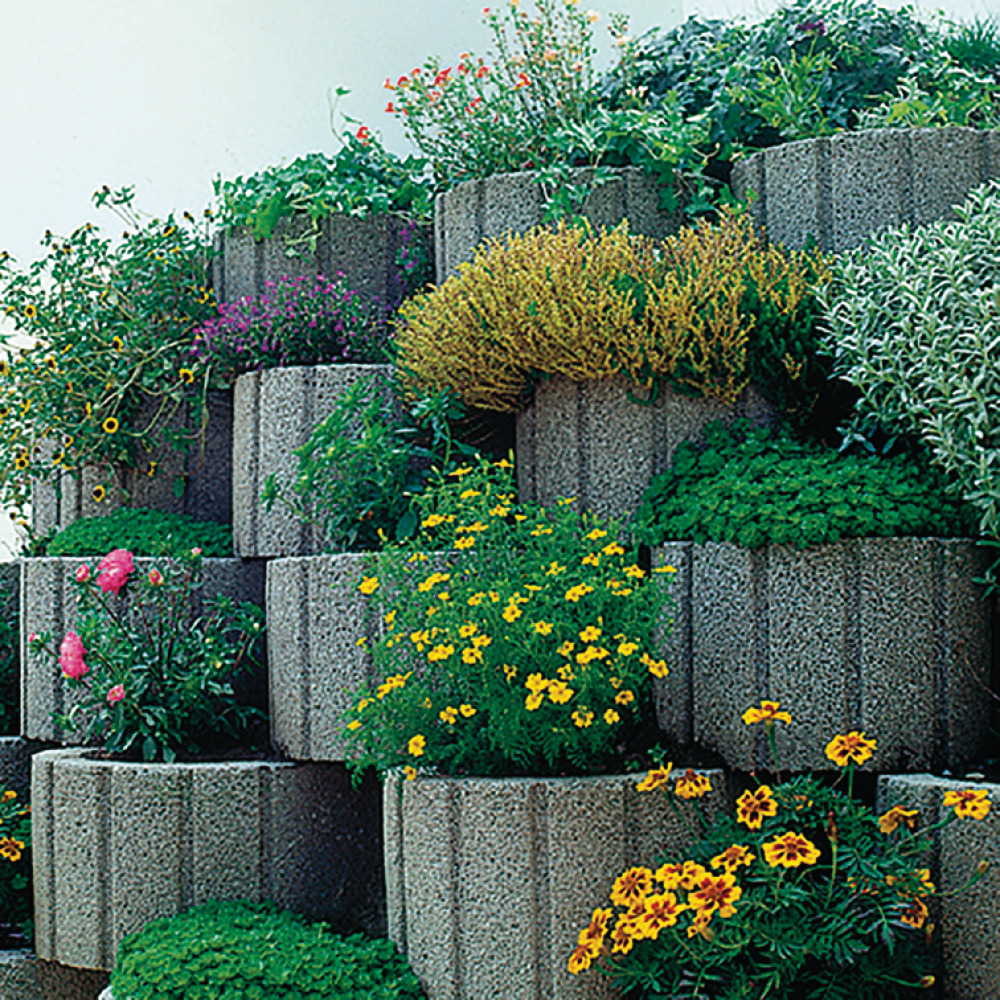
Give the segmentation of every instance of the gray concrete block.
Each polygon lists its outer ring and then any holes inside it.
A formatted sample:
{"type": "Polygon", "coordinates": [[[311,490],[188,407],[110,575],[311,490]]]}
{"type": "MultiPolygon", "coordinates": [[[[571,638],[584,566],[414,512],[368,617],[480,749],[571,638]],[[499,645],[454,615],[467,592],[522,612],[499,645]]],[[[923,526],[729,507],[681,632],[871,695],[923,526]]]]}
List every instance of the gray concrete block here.
{"type": "MultiPolygon", "coordinates": [[[[510,233],[524,232],[542,223],[545,206],[545,196],[532,171],[499,174],[483,179],[467,181],[436,197],[435,213],[435,252],[437,279],[439,283],[458,273],[460,263],[472,261],[475,248],[488,238],[501,238],[510,233]]],[[[596,227],[614,227],[627,217],[631,232],[661,239],[677,231],[686,221],[681,207],[670,213],[659,208],[659,193],[655,180],[636,167],[614,168],[614,179],[592,190],[584,206],[584,214],[596,227]]],[[[573,170],[571,184],[589,183],[594,171],[588,167],[573,170]]]]}
{"type": "Polygon", "coordinates": [[[684,397],[664,385],[650,406],[634,402],[634,397],[644,398],[623,374],[610,378],[577,382],[556,375],[536,385],[532,403],[517,416],[516,433],[517,474],[521,499],[549,506],[565,496],[575,498],[578,509],[589,509],[604,517],[619,517],[633,514],[652,478],[668,468],[677,446],[685,440],[701,441],[705,426],[714,421],[746,417],[761,425],[773,421],[773,409],[753,386],[746,389],[732,407],[706,397],[684,397]]]}
{"type": "Polygon", "coordinates": [[[768,238],[773,242],[798,247],[804,246],[811,237],[823,246],[829,238],[830,213],[829,140],[819,139],[811,143],[790,143],[775,147],[772,155],[760,158],[765,180],[765,207],[783,203],[784,211],[766,215],[765,226],[768,238]],[[795,198],[782,197],[787,191],[795,191],[795,198]]]}
{"type": "Polygon", "coordinates": [[[233,533],[236,554],[247,558],[307,555],[322,550],[324,539],[319,527],[301,523],[280,501],[267,513],[259,499],[268,476],[275,474],[284,488],[290,483],[298,466],[294,450],[305,444],[315,425],[328,416],[344,392],[361,380],[374,376],[385,386],[388,401],[392,369],[384,365],[333,365],[325,366],[280,368],[245,374],[237,380],[234,394],[233,479],[233,533]]]}
{"type": "Polygon", "coordinates": [[[109,977],[106,973],[75,969],[42,960],[29,951],[0,952],[0,999],[5,1000],[94,1000],[106,985],[109,977]]]}
{"type": "Polygon", "coordinates": [[[749,729],[741,721],[742,711],[764,699],[778,700],[793,715],[793,726],[778,725],[781,766],[795,770],[830,767],[823,750],[834,734],[862,729],[879,744],[872,766],[884,770],[914,770],[935,766],[955,766],[979,752],[988,730],[988,705],[975,678],[985,683],[989,675],[991,642],[989,611],[971,577],[983,573],[983,557],[970,540],[905,539],[856,539],[804,551],[773,545],[751,552],[725,542],[694,546],[692,595],[694,738],[722,754],[729,765],[749,771],[770,761],[760,728],[749,729]]]}
{"type": "Polygon", "coordinates": [[[358,637],[368,636],[369,644],[377,639],[375,622],[370,620],[366,598],[356,589],[365,573],[365,554],[341,554],[277,559],[267,563],[267,605],[272,740],[290,759],[343,761],[342,716],[350,709],[354,692],[364,682],[372,679],[372,664],[368,646],[357,646],[358,637]]]}
{"type": "Polygon", "coordinates": [[[32,783],[36,928],[36,949],[40,957],[78,968],[111,970],[120,941],[153,919],[172,915],[213,899],[270,899],[311,919],[330,921],[340,928],[379,932],[384,926],[384,899],[380,882],[381,840],[378,791],[372,782],[356,791],[342,766],[261,761],[150,765],[101,759],[97,753],[73,748],[42,752],[33,759],[32,783]]]}
{"type": "MultiPolygon", "coordinates": [[[[208,421],[203,443],[196,438],[203,416],[198,406],[183,407],[168,423],[170,430],[195,438],[192,447],[186,453],[165,445],[141,457],[136,468],[123,466],[86,466],[78,478],[68,473],[61,474],[58,480],[34,480],[32,486],[32,525],[37,535],[58,531],[81,518],[107,515],[120,507],[149,508],[166,512],[186,514],[201,520],[229,523],[231,518],[232,464],[232,397],[230,392],[214,391],[208,394],[208,421]],[[102,501],[94,501],[93,490],[102,485],[108,492],[102,501]],[[186,484],[181,496],[176,495],[174,485],[179,476],[186,484]],[[149,476],[150,463],[156,461],[155,475],[149,476]]],[[[147,425],[153,418],[158,408],[155,401],[140,408],[135,420],[136,425],[147,425]]]]}
{"type": "MultiPolygon", "coordinates": [[[[387,880],[391,892],[389,935],[405,951],[430,1000],[564,1000],[613,997],[607,981],[596,970],[574,978],[565,967],[578,933],[607,897],[615,878],[630,865],[655,863],[662,855],[683,853],[690,844],[690,830],[662,793],[637,793],[638,776],[543,779],[418,778],[408,782],[392,776],[384,787],[387,880]]],[[[721,771],[711,771],[713,791],[701,804],[710,818],[726,805],[725,779],[721,771]]]]}
{"type": "Polygon", "coordinates": [[[749,212],[758,233],[766,226],[766,182],[765,157],[754,155],[737,161],[732,168],[730,183],[737,200],[749,202],[749,212]]]}
{"type": "MultiPolygon", "coordinates": [[[[67,712],[72,705],[76,694],[65,681],[57,665],[47,657],[28,653],[27,636],[33,633],[51,632],[56,647],[76,622],[78,586],[75,582],[75,571],[84,561],[93,564],[96,560],[71,557],[27,557],[20,560],[21,574],[21,732],[30,739],[69,742],[71,737],[56,728],[52,712],[67,712]]],[[[191,619],[202,615],[206,598],[223,596],[264,606],[264,569],[261,564],[235,558],[209,558],[202,561],[202,587],[194,593],[191,605],[191,619]]],[[[144,575],[157,561],[151,558],[136,558],[134,562],[135,574],[144,575]]],[[[127,587],[118,600],[127,601],[127,587]]]]}
{"type": "Polygon", "coordinates": [[[944,792],[969,788],[986,788],[992,803],[990,812],[984,820],[958,819],[945,828],[934,833],[928,862],[937,891],[934,901],[944,964],[944,996],[949,1000],[1000,1000],[1000,860],[1000,785],[956,780],[923,774],[910,776],[882,775],[878,782],[878,808],[881,813],[898,804],[919,809],[922,828],[934,824],[951,811],[943,806],[944,792]],[[990,863],[989,871],[971,888],[959,891],[969,882],[978,864],[984,860],[990,863]]]}
{"type": "Polygon", "coordinates": [[[671,566],[677,571],[669,577],[672,606],[666,614],[658,639],[660,657],[666,660],[669,672],[666,678],[653,678],[653,689],[659,727],[672,743],[689,744],[693,738],[692,618],[691,597],[692,582],[693,542],[670,542],[654,548],[652,552],[652,567],[671,566]]]}

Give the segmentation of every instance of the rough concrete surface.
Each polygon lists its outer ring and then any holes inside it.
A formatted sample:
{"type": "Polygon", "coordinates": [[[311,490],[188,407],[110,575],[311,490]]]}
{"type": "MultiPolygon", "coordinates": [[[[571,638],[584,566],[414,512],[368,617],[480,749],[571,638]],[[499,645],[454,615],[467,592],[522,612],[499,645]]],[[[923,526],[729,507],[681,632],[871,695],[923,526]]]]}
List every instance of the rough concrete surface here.
{"type": "Polygon", "coordinates": [[[652,549],[652,567],[671,566],[677,571],[669,577],[672,606],[668,608],[660,633],[660,657],[667,661],[669,672],[666,678],[653,678],[653,688],[659,727],[670,742],[682,744],[690,743],[693,737],[692,635],[691,626],[691,603],[693,542],[669,542],[652,549]]]}
{"type": "Polygon", "coordinates": [[[29,951],[0,952],[0,1000],[94,1000],[107,983],[108,977],[104,972],[87,971],[65,967],[53,962],[42,961],[29,951]]]}
{"type": "Polygon", "coordinates": [[[355,791],[345,770],[337,765],[250,761],[184,764],[139,764],[99,759],[95,752],[73,748],[42,752],[33,758],[32,783],[36,948],[40,957],[78,968],[111,970],[120,940],[153,920],[214,899],[268,899],[316,920],[328,920],[341,929],[360,927],[376,934],[384,925],[380,878],[381,831],[378,788],[371,783],[355,791]]]}
{"type": "MultiPolygon", "coordinates": [[[[384,788],[386,882],[390,937],[405,951],[430,1000],[583,1000],[613,997],[606,980],[596,972],[572,977],[565,967],[579,931],[587,924],[594,909],[605,904],[614,879],[630,865],[654,863],[665,854],[680,855],[691,840],[689,829],[661,792],[637,793],[638,776],[631,776],[540,779],[418,778],[412,782],[390,777],[384,788]]],[[[701,803],[709,819],[727,804],[725,778],[721,771],[710,771],[713,792],[701,803]]]]}

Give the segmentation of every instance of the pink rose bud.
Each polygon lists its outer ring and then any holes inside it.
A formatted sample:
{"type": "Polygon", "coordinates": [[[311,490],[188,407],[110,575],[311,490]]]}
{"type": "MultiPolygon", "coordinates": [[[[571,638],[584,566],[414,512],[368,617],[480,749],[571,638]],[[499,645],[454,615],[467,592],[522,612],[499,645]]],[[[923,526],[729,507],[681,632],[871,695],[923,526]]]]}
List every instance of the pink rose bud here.
{"type": "Polygon", "coordinates": [[[88,564],[81,564],[77,569],[75,575],[76,582],[81,583],[87,582],[90,578],[90,570],[88,564]]]}
{"type": "Polygon", "coordinates": [[[37,633],[33,631],[28,634],[27,640],[28,644],[34,643],[37,638],[37,633]]]}
{"type": "Polygon", "coordinates": [[[163,584],[164,580],[160,571],[154,568],[149,571],[148,578],[149,585],[158,586],[163,584]]]}
{"type": "Polygon", "coordinates": [[[122,683],[112,687],[108,692],[107,697],[107,701],[110,706],[116,704],[124,699],[125,693],[122,683]]]}
{"type": "Polygon", "coordinates": [[[98,566],[98,585],[103,592],[110,592],[117,596],[123,586],[134,569],[132,554],[126,550],[120,549],[115,549],[102,558],[98,566]]]}
{"type": "Polygon", "coordinates": [[[66,635],[61,644],[59,662],[63,673],[67,678],[80,679],[88,672],[88,668],[84,661],[85,650],[79,635],[74,631],[70,630],[66,635]]]}
{"type": "Polygon", "coordinates": [[[202,547],[196,547],[191,550],[192,557],[198,557],[202,555],[202,547]]]}

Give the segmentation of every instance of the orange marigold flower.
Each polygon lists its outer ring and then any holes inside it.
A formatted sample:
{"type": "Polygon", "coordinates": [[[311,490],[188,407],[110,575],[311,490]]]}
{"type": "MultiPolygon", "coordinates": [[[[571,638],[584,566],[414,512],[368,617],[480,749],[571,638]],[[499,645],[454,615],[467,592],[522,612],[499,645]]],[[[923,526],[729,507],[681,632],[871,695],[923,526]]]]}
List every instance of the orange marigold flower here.
{"type": "Polygon", "coordinates": [[[629,919],[628,915],[622,915],[617,922],[611,936],[613,953],[628,954],[632,949],[636,936],[637,929],[633,921],[629,919]]]}
{"type": "Polygon", "coordinates": [[[590,968],[594,957],[592,950],[588,945],[582,944],[578,944],[574,949],[570,956],[567,964],[567,968],[570,974],[576,975],[590,968]]]}
{"type": "Polygon", "coordinates": [[[664,786],[667,784],[672,770],[672,763],[668,763],[667,765],[652,769],[647,774],[637,786],[637,791],[651,791],[664,786]]]}
{"type": "Polygon", "coordinates": [[[914,897],[906,908],[900,915],[900,920],[911,927],[918,930],[923,928],[929,915],[929,909],[920,897],[914,897]]]}
{"type": "Polygon", "coordinates": [[[697,773],[689,767],[676,781],[674,791],[677,796],[686,799],[694,799],[703,797],[711,791],[711,783],[706,775],[697,773]]]}
{"type": "Polygon", "coordinates": [[[736,884],[736,875],[730,872],[724,872],[717,876],[707,874],[697,884],[694,890],[688,894],[688,906],[695,910],[717,912],[721,918],[726,918],[735,913],[734,903],[739,900],[742,894],[742,888],[736,884]]]}
{"type": "Polygon", "coordinates": [[[770,787],[762,784],[755,792],[746,791],[737,800],[737,820],[752,830],[760,829],[764,819],[775,816],[778,810],[778,806],[772,795],[770,787]]]}
{"type": "Polygon", "coordinates": [[[956,817],[980,820],[984,819],[990,811],[991,804],[988,789],[963,789],[965,790],[949,791],[944,794],[943,805],[948,808],[954,808],[956,817]]]}
{"type": "Polygon", "coordinates": [[[641,867],[634,867],[627,870],[617,878],[612,888],[610,895],[611,902],[624,907],[630,907],[642,900],[649,895],[652,889],[653,875],[649,868],[641,867]]]}
{"type": "Polygon", "coordinates": [[[846,767],[851,760],[860,766],[872,757],[876,747],[876,742],[866,738],[864,732],[855,731],[844,735],[839,735],[833,738],[827,746],[825,752],[827,757],[839,767],[846,767]]]}
{"type": "Polygon", "coordinates": [[[804,836],[788,831],[763,845],[763,852],[767,864],[772,867],[782,866],[786,868],[797,867],[804,864],[814,864],[820,856],[820,850],[804,836]]]}
{"type": "Polygon", "coordinates": [[[749,866],[755,858],[748,848],[741,845],[733,844],[724,851],[710,860],[713,868],[723,867],[728,871],[733,871],[742,866],[749,866]]]}
{"type": "Polygon", "coordinates": [[[784,711],[779,711],[780,701],[773,701],[763,700],[759,707],[751,707],[742,714],[742,721],[747,725],[754,725],[762,722],[772,724],[778,720],[789,724],[792,720],[790,714],[784,711]]]}
{"type": "Polygon", "coordinates": [[[919,814],[919,810],[906,808],[901,806],[894,806],[879,818],[879,826],[882,833],[887,835],[893,833],[900,825],[904,825],[911,830],[915,828],[919,814]]]}
{"type": "Polygon", "coordinates": [[[642,901],[642,912],[634,918],[636,927],[643,939],[655,940],[662,929],[675,925],[681,913],[688,909],[686,905],[678,903],[677,897],[671,891],[649,896],[642,901]]]}

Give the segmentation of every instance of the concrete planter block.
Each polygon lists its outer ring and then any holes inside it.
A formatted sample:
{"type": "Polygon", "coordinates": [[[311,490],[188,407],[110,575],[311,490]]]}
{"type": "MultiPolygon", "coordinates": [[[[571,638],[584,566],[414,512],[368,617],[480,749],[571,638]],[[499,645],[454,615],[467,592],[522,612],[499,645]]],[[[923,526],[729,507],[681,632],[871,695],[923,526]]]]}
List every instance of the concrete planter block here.
{"type": "MultiPolygon", "coordinates": [[[[615,878],[630,865],[655,863],[664,853],[679,854],[687,849],[691,833],[661,793],[637,793],[638,776],[538,779],[419,778],[410,782],[390,777],[384,791],[386,880],[390,938],[406,953],[430,1000],[570,1000],[612,997],[606,979],[597,973],[572,977],[565,967],[579,931],[606,899],[615,878]]],[[[702,803],[710,817],[725,805],[725,780],[721,771],[708,772],[715,790],[702,803]]]]}
{"type": "MultiPolygon", "coordinates": [[[[264,294],[266,282],[275,282],[282,277],[344,274],[350,287],[367,300],[393,307],[401,299],[402,287],[397,258],[406,241],[406,230],[415,225],[405,218],[394,215],[380,215],[363,218],[336,214],[321,221],[315,252],[310,253],[307,246],[303,246],[304,256],[287,256],[288,241],[310,231],[309,220],[282,218],[269,238],[256,241],[250,229],[244,227],[216,235],[215,246],[217,255],[213,265],[214,288],[219,302],[231,302],[247,296],[264,294]]],[[[414,238],[428,242],[431,238],[431,227],[419,226],[414,238]]]]}
{"type": "Polygon", "coordinates": [[[760,425],[773,421],[773,409],[754,387],[749,387],[731,407],[709,398],[683,396],[663,386],[651,406],[637,403],[629,396],[641,395],[624,375],[603,379],[578,382],[556,375],[537,385],[530,406],[517,416],[516,445],[518,482],[521,499],[549,505],[564,497],[576,498],[578,507],[589,509],[602,516],[626,516],[633,513],[652,478],[667,469],[679,444],[688,440],[699,442],[708,423],[745,417],[760,425]]]}
{"type": "Polygon", "coordinates": [[[111,970],[120,940],[155,918],[169,916],[210,900],[268,899],[311,918],[376,932],[382,922],[378,878],[381,846],[378,792],[373,784],[355,791],[343,767],[260,761],[148,765],[100,759],[96,752],[72,748],[35,755],[32,768],[33,842],[37,954],[73,967],[111,970]]]}
{"type": "MultiPolygon", "coordinates": [[[[123,506],[186,514],[201,520],[229,523],[231,515],[232,447],[232,396],[230,392],[214,391],[208,394],[208,420],[203,452],[196,440],[187,454],[165,445],[145,457],[137,468],[96,466],[85,466],[79,478],[64,472],[57,481],[32,481],[32,528],[38,535],[57,531],[82,518],[106,515],[123,506]],[[102,485],[108,492],[102,501],[94,501],[93,490],[102,485]],[[182,478],[186,485],[180,496],[175,495],[175,479],[182,478]],[[152,478],[148,474],[152,460],[157,463],[152,478]]],[[[189,406],[170,422],[170,428],[187,436],[196,435],[201,422],[201,412],[189,406]]],[[[141,426],[152,420],[159,408],[151,403],[141,408],[134,422],[141,426]]]]}
{"type": "Polygon", "coordinates": [[[944,965],[944,996],[949,1000],[1000,1000],[1000,859],[1000,785],[952,780],[921,773],[908,776],[880,776],[878,782],[878,808],[880,813],[898,804],[920,809],[921,826],[929,826],[944,818],[943,794],[948,791],[974,787],[988,789],[992,807],[987,817],[980,821],[960,819],[933,835],[933,844],[928,861],[939,896],[935,896],[933,905],[939,908],[940,939],[944,965]],[[958,892],[969,881],[979,863],[984,860],[990,862],[989,871],[970,889],[958,892]]]}
{"type": "MultiPolygon", "coordinates": [[[[74,693],[64,680],[56,664],[36,654],[29,654],[26,639],[31,632],[51,632],[57,645],[68,630],[74,627],[77,611],[75,571],[84,559],[73,557],[30,557],[21,559],[21,678],[22,732],[27,738],[67,743],[71,738],[57,728],[52,717],[52,712],[67,712],[71,706],[74,693]]],[[[264,605],[264,570],[262,565],[235,558],[209,558],[202,561],[203,585],[192,600],[192,618],[201,615],[205,599],[220,596],[264,605]]],[[[134,562],[136,575],[144,575],[156,562],[150,558],[136,558],[134,562]]]]}
{"type": "Polygon", "coordinates": [[[80,970],[41,960],[29,951],[0,952],[0,999],[5,1000],[94,1000],[107,983],[108,977],[106,973],[80,970]]]}
{"type": "Polygon", "coordinates": [[[691,606],[693,542],[669,542],[652,549],[652,567],[672,566],[676,571],[670,578],[670,593],[674,606],[669,610],[660,632],[660,655],[668,664],[669,672],[666,678],[653,678],[653,688],[659,727],[672,743],[689,744],[693,738],[692,629],[691,606]]]}
{"type": "Polygon", "coordinates": [[[873,766],[882,770],[910,770],[959,763],[976,755],[988,730],[989,706],[976,679],[988,682],[992,641],[988,608],[972,579],[984,571],[982,555],[968,539],[851,539],[806,551],[775,545],[752,551],[725,542],[694,546],[692,581],[694,739],[721,753],[729,765],[746,770],[767,765],[770,756],[759,727],[747,728],[739,718],[745,709],[765,699],[778,699],[793,715],[794,725],[779,727],[779,752],[784,769],[831,768],[823,750],[834,734],[863,729],[879,743],[873,766]]]}
{"type": "Polygon", "coordinates": [[[354,691],[373,675],[370,653],[356,642],[361,635],[376,640],[374,623],[368,620],[367,599],[356,590],[364,573],[366,555],[352,553],[279,559],[268,562],[267,591],[271,733],[275,743],[290,759],[343,761],[342,716],[350,707],[354,691]]]}
{"type": "Polygon", "coordinates": [[[392,370],[386,365],[335,365],[328,366],[280,368],[245,374],[237,380],[234,399],[233,484],[233,521],[234,543],[237,555],[250,558],[306,555],[318,552],[323,546],[322,532],[316,527],[303,524],[280,502],[268,513],[261,504],[261,493],[268,476],[275,474],[284,487],[290,482],[298,466],[294,450],[304,445],[315,425],[328,416],[344,392],[362,380],[374,376],[384,384],[388,403],[392,370]]]}
{"type": "Polygon", "coordinates": [[[794,142],[766,149],[734,165],[731,184],[740,199],[752,192],[758,197],[752,209],[756,222],[766,227],[768,237],[774,242],[802,249],[811,237],[821,250],[840,253],[860,246],[871,232],[905,223],[916,226],[954,217],[953,206],[962,202],[972,189],[1000,175],[999,133],[958,127],[948,128],[866,130],[794,142]]]}
{"type": "MultiPolygon", "coordinates": [[[[458,273],[459,265],[472,260],[475,248],[488,238],[500,238],[512,232],[520,233],[542,224],[545,207],[545,196],[532,171],[499,174],[483,179],[467,181],[437,196],[435,208],[435,253],[438,284],[458,273]]],[[[659,208],[659,190],[654,179],[636,167],[614,169],[614,180],[593,189],[584,207],[584,214],[595,227],[614,227],[627,217],[631,232],[661,239],[676,232],[686,222],[682,208],[668,213],[659,208]]],[[[587,167],[572,171],[572,184],[588,183],[594,172],[587,167]]]]}

